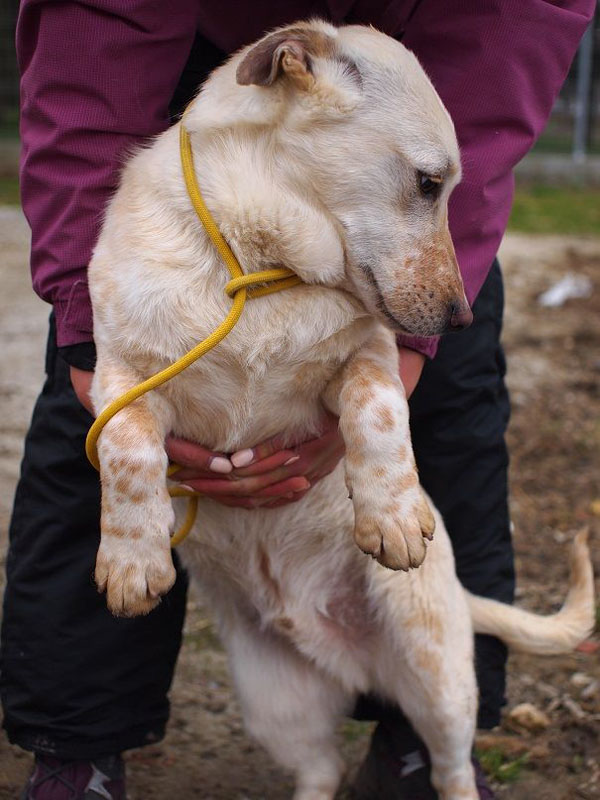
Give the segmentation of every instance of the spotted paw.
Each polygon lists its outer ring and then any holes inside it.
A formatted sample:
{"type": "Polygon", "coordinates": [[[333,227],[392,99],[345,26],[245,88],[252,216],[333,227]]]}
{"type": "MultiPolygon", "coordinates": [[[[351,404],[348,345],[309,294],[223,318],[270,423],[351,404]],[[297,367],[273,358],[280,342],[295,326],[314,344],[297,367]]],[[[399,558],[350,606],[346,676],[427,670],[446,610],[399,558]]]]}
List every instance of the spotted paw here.
{"type": "Polygon", "coordinates": [[[374,504],[360,504],[355,511],[355,523],[354,538],[359,548],[374,557],[384,566],[394,570],[407,570],[418,567],[424,562],[427,548],[424,539],[432,539],[435,523],[434,517],[419,486],[394,501],[387,501],[383,507],[378,507],[374,504]]]}
{"type": "Polygon", "coordinates": [[[170,552],[137,553],[131,548],[124,548],[106,547],[101,545],[97,556],[95,576],[99,591],[106,591],[108,608],[114,615],[130,617],[148,614],[160,602],[161,596],[167,593],[174,583],[176,575],[170,552]]]}

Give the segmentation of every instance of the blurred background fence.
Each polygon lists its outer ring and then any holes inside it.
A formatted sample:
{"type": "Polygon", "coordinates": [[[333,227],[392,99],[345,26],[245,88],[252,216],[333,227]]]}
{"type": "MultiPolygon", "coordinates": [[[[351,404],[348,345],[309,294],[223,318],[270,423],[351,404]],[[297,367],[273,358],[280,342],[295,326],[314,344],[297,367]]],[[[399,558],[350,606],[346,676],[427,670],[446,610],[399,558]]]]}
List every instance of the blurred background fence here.
{"type": "Polygon", "coordinates": [[[0,4],[0,134],[3,138],[16,135],[18,112],[18,75],[14,51],[14,30],[18,4],[18,0],[3,0],[0,4]]]}

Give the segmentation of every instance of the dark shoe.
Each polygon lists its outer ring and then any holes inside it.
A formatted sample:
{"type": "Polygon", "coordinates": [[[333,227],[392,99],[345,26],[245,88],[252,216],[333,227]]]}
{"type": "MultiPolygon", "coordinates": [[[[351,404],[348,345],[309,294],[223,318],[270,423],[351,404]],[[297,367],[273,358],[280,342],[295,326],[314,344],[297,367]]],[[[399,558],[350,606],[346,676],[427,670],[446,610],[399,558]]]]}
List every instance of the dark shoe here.
{"type": "Polygon", "coordinates": [[[126,800],[124,764],[120,755],[111,756],[88,761],[68,761],[41,754],[36,754],[33,771],[21,795],[20,800],[126,800]]]}
{"type": "Polygon", "coordinates": [[[352,789],[352,797],[356,800],[438,800],[438,796],[430,782],[430,762],[427,752],[423,746],[405,751],[394,739],[384,725],[379,724],[375,730],[366,759],[360,767],[352,789]]]}
{"type": "Polygon", "coordinates": [[[488,782],[485,774],[481,765],[477,759],[473,756],[472,761],[474,768],[476,784],[479,794],[480,800],[496,800],[496,796],[492,790],[488,782]]]}
{"type": "MultiPolygon", "coordinates": [[[[407,743],[410,749],[405,748],[398,732],[385,725],[380,723],[375,730],[367,756],[360,768],[353,786],[353,797],[357,800],[440,800],[430,781],[430,759],[424,746],[414,747],[417,741],[413,732],[407,728],[407,743]]],[[[495,800],[495,796],[488,784],[480,764],[473,758],[476,783],[480,800],[495,800]]]]}

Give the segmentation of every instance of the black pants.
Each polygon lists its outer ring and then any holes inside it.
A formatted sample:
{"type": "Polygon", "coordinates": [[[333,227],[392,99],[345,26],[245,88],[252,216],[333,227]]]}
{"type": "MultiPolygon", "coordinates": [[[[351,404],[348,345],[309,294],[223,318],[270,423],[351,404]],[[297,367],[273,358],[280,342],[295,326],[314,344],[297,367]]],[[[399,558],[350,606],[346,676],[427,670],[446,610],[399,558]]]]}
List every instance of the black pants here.
{"type": "MultiPolygon", "coordinates": [[[[23,747],[68,758],[89,758],[150,743],[163,736],[169,709],[167,696],[180,643],[187,581],[181,568],[174,588],[150,616],[128,620],[113,618],[94,586],[93,570],[99,539],[99,478],[84,456],[84,441],[91,419],[77,401],[70,384],[67,365],[58,357],[51,329],[47,360],[47,379],[32,416],[12,518],[2,632],[0,688],[4,710],[4,725],[10,740],[23,747]]],[[[423,483],[446,518],[456,552],[459,575],[468,589],[510,602],[513,588],[512,556],[506,502],[506,452],[503,439],[509,406],[503,382],[504,364],[498,340],[502,313],[502,288],[499,268],[495,266],[475,306],[476,322],[470,330],[444,340],[437,360],[428,364],[412,403],[414,442],[423,483]]],[[[504,692],[504,647],[487,636],[477,644],[481,696],[481,725],[496,724],[504,692]]],[[[383,711],[371,703],[373,716],[383,711]]]]}

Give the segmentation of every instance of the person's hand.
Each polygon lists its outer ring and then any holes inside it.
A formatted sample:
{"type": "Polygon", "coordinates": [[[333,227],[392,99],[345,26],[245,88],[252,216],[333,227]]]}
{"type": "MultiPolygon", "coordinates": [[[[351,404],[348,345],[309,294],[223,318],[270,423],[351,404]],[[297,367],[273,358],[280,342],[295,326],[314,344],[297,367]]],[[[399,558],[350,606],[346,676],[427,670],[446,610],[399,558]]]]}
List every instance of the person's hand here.
{"type": "Polygon", "coordinates": [[[87,371],[71,366],[70,367],[70,380],[76,395],[79,401],[90,414],[94,414],[93,408],[90,397],[91,386],[94,373],[93,371],[87,371]]]}
{"type": "Polygon", "coordinates": [[[399,367],[400,377],[404,386],[407,400],[411,396],[418,383],[425,363],[426,357],[422,354],[414,350],[402,346],[398,348],[399,352],[399,367]]]}
{"type": "Polygon", "coordinates": [[[261,506],[276,507],[300,500],[315,483],[333,470],[343,455],[344,448],[336,416],[327,413],[323,420],[321,436],[283,449],[281,437],[276,436],[250,449],[237,452],[229,458],[222,454],[209,451],[189,441],[172,437],[167,438],[167,453],[182,469],[171,475],[172,479],[225,505],[251,509],[261,506]]]}

